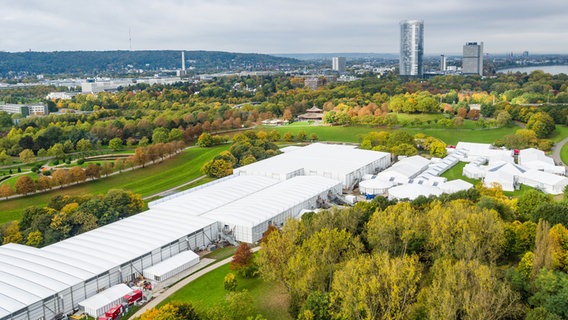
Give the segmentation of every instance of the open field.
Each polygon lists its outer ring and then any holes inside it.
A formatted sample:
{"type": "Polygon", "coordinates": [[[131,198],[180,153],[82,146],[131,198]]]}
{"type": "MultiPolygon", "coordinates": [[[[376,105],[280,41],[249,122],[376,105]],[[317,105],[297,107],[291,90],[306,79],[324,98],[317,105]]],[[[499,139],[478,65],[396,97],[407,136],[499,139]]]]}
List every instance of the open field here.
{"type": "Polygon", "coordinates": [[[175,187],[181,184],[192,180],[202,175],[200,171],[201,166],[223,150],[228,149],[229,145],[224,145],[205,149],[201,148],[191,148],[186,150],[179,155],[157,164],[148,166],[144,168],[126,172],[102,179],[48,192],[21,198],[5,201],[0,201],[0,224],[20,219],[22,210],[28,206],[35,205],[42,206],[46,205],[51,197],[62,194],[75,195],[88,193],[95,194],[105,193],[110,189],[125,189],[146,196],[175,187]]]}
{"type": "MultiPolygon", "coordinates": [[[[356,143],[360,142],[361,138],[369,132],[376,131],[389,131],[394,129],[364,126],[355,126],[349,127],[331,126],[309,125],[306,121],[283,126],[266,126],[261,128],[268,131],[275,130],[283,134],[290,131],[293,135],[297,135],[299,131],[305,131],[309,137],[310,133],[315,133],[321,141],[326,141],[349,142],[356,143]]],[[[506,135],[514,133],[520,127],[514,126],[492,129],[466,129],[416,128],[401,128],[395,130],[405,130],[413,134],[422,133],[436,137],[451,145],[460,141],[464,141],[486,143],[492,143],[496,140],[506,135]]]]}
{"type": "MultiPolygon", "coordinates": [[[[195,280],[163,301],[160,305],[176,301],[183,302],[190,302],[199,311],[203,311],[216,306],[223,306],[225,303],[225,296],[227,292],[223,287],[223,279],[230,271],[230,264],[227,264],[195,280]]],[[[238,281],[237,291],[245,289],[252,295],[257,311],[263,315],[266,319],[285,320],[291,319],[287,311],[288,303],[287,295],[284,288],[277,284],[265,282],[260,278],[248,279],[237,277],[238,281]]]]}

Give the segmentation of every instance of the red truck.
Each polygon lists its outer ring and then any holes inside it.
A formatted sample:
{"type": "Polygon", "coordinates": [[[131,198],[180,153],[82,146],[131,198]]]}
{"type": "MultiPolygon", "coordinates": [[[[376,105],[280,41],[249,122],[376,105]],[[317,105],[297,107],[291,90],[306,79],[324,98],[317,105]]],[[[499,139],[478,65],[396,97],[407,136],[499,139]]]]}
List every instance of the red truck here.
{"type": "Polygon", "coordinates": [[[123,306],[119,304],[120,305],[116,305],[110,309],[105,313],[105,316],[101,316],[98,320],[115,320],[119,318],[122,314],[124,310],[123,306]]]}
{"type": "Polygon", "coordinates": [[[136,290],[135,290],[131,293],[126,295],[122,298],[129,304],[127,305],[131,305],[138,301],[142,299],[142,291],[138,289],[136,290]]]}

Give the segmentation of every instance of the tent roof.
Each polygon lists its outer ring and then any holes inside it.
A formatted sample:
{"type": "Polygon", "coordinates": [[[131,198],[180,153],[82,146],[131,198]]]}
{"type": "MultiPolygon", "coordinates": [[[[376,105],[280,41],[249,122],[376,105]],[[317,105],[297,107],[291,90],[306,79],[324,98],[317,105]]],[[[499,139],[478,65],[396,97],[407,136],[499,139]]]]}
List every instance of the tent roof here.
{"type": "MultiPolygon", "coordinates": [[[[132,292],[133,290],[125,284],[117,284],[79,303],[79,305],[84,307],[86,311],[87,310],[96,310],[100,309],[132,292]]],[[[101,315],[89,314],[94,317],[101,315]]]]}
{"type": "Polygon", "coordinates": [[[398,199],[403,199],[407,198],[413,200],[422,195],[427,197],[431,195],[439,196],[443,192],[439,188],[431,186],[426,185],[410,184],[406,184],[408,185],[403,185],[390,188],[388,192],[390,196],[394,197],[398,199]]]}
{"type": "Polygon", "coordinates": [[[156,275],[161,276],[177,268],[182,266],[187,263],[197,259],[199,262],[199,256],[192,251],[184,251],[153,266],[145,269],[143,273],[147,273],[156,275]]]}
{"type": "Polygon", "coordinates": [[[455,179],[457,180],[452,180],[442,184],[438,186],[441,189],[445,192],[454,192],[459,191],[468,190],[474,186],[470,183],[461,179],[455,179]]]}
{"type": "Polygon", "coordinates": [[[537,170],[529,170],[523,174],[523,177],[529,179],[540,182],[547,185],[553,185],[567,181],[568,181],[568,177],[558,175],[537,170]]]}
{"type": "Polygon", "coordinates": [[[262,223],[274,217],[280,213],[291,208],[307,199],[332,189],[341,187],[341,183],[335,180],[317,176],[297,176],[233,202],[209,212],[204,216],[225,223],[237,225],[252,226],[262,223]]]}

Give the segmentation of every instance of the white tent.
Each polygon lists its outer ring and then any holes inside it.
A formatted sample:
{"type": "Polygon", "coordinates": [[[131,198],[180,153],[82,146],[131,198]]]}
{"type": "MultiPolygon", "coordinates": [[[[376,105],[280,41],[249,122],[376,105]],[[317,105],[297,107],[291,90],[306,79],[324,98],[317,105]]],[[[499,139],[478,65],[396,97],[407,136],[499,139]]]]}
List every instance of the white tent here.
{"type": "Polygon", "coordinates": [[[544,192],[550,194],[561,194],[568,183],[568,178],[562,176],[540,171],[536,170],[530,170],[522,174],[519,178],[519,182],[543,191],[544,192]]]}
{"type": "Polygon", "coordinates": [[[486,173],[487,166],[480,166],[473,163],[469,163],[464,166],[464,167],[462,171],[462,174],[467,177],[471,179],[480,179],[484,177],[485,177],[486,173]]]}
{"type": "Polygon", "coordinates": [[[84,312],[93,317],[97,318],[116,305],[123,303],[123,297],[128,294],[132,292],[132,289],[125,284],[118,284],[103,291],[93,296],[86,300],[79,302],[79,306],[84,310],[84,312]]]}
{"type": "Polygon", "coordinates": [[[406,199],[413,200],[421,196],[427,197],[433,195],[438,196],[442,194],[442,190],[438,188],[433,186],[413,184],[408,184],[390,188],[388,192],[389,194],[389,199],[406,199]]]}
{"type": "Polygon", "coordinates": [[[144,270],[143,274],[145,278],[156,281],[163,281],[182,272],[199,263],[199,256],[191,251],[186,251],[178,254],[155,265],[144,270]]]}
{"type": "Polygon", "coordinates": [[[387,192],[390,187],[394,186],[392,182],[376,179],[369,179],[371,180],[366,180],[359,183],[359,190],[361,194],[365,194],[374,195],[383,194],[387,192]]]}
{"type": "Polygon", "coordinates": [[[442,184],[438,186],[444,193],[448,193],[449,194],[457,192],[462,191],[468,190],[474,186],[470,183],[460,179],[455,179],[457,180],[452,180],[442,184]]]}
{"type": "Polygon", "coordinates": [[[518,177],[522,174],[527,170],[518,165],[506,162],[500,162],[488,166],[484,180],[484,185],[491,188],[495,184],[499,184],[504,191],[514,191],[518,181],[518,177]]]}

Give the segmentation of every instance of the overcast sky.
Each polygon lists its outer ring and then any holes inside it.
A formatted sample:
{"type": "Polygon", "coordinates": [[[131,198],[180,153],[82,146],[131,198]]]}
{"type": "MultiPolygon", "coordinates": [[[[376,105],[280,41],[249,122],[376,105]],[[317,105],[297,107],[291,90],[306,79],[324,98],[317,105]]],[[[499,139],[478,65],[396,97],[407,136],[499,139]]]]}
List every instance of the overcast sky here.
{"type": "Polygon", "coordinates": [[[92,1],[70,0],[0,0],[0,51],[10,51],[129,50],[129,28],[133,50],[157,49],[210,50],[263,53],[316,53],[349,52],[399,53],[399,22],[404,19],[423,19],[425,26],[425,54],[460,53],[465,42],[484,41],[486,53],[500,53],[528,51],[532,53],[568,53],[568,0],[185,0],[96,0],[92,1]]]}

